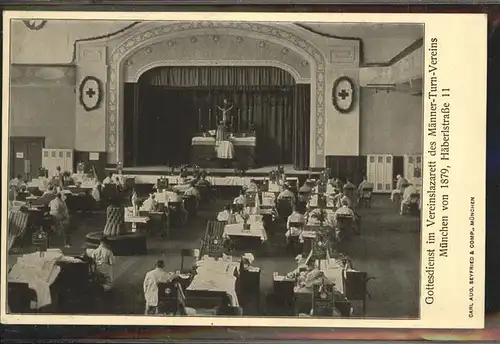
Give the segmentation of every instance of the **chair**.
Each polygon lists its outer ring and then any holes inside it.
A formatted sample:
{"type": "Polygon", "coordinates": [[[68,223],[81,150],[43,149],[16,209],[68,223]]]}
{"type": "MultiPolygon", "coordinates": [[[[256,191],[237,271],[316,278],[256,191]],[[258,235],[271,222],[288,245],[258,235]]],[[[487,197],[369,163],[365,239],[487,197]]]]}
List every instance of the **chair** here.
{"type": "Polygon", "coordinates": [[[358,202],[362,207],[369,208],[371,207],[371,200],[373,191],[373,187],[371,188],[363,188],[360,193],[359,198],[359,202],[358,202]]]}
{"type": "Polygon", "coordinates": [[[198,208],[198,204],[197,201],[196,196],[185,196],[183,197],[186,210],[188,213],[190,217],[196,217],[198,208]]]}
{"type": "Polygon", "coordinates": [[[182,208],[183,205],[182,202],[169,202],[168,205],[169,213],[171,217],[173,226],[181,226],[183,222],[183,218],[184,216],[182,208]]]}
{"type": "Polygon", "coordinates": [[[295,295],[294,291],[295,281],[286,280],[284,281],[274,281],[273,286],[274,295],[272,300],[276,302],[277,309],[284,310],[286,314],[295,314],[295,295]]]}
{"type": "Polygon", "coordinates": [[[23,238],[25,232],[27,227],[28,221],[28,211],[24,210],[9,212],[8,222],[7,250],[10,250],[18,238],[23,238]]]}
{"type": "Polygon", "coordinates": [[[248,207],[255,207],[256,205],[256,197],[257,193],[255,192],[246,192],[245,196],[246,200],[246,203],[248,207]]]}
{"type": "Polygon", "coordinates": [[[372,298],[371,297],[367,289],[367,283],[371,280],[376,278],[368,276],[366,272],[352,271],[346,271],[344,284],[345,296],[349,301],[362,301],[362,306],[363,316],[366,312],[366,297],[372,298]]]}
{"type": "Polygon", "coordinates": [[[202,245],[200,251],[200,258],[206,254],[213,256],[221,256],[223,248],[223,236],[224,228],[228,222],[225,221],[217,221],[211,220],[207,222],[204,238],[202,240],[202,245]]]}
{"type": "Polygon", "coordinates": [[[166,315],[169,314],[177,315],[177,313],[183,313],[183,303],[179,295],[179,287],[178,282],[174,281],[175,282],[163,283],[158,283],[158,313],[166,315]]]}
{"type": "Polygon", "coordinates": [[[277,200],[277,208],[278,216],[282,219],[286,219],[292,214],[293,210],[293,199],[289,197],[285,197],[277,200]]]}
{"type": "Polygon", "coordinates": [[[414,193],[410,195],[410,197],[409,202],[404,204],[403,207],[403,214],[413,214],[417,215],[419,214],[419,210],[420,196],[418,193],[414,193]]]}
{"type": "Polygon", "coordinates": [[[338,241],[339,239],[339,241],[343,239],[348,235],[353,232],[354,228],[353,223],[354,225],[354,218],[350,215],[346,215],[338,214],[336,218],[336,229],[338,230],[339,236],[338,241]]]}

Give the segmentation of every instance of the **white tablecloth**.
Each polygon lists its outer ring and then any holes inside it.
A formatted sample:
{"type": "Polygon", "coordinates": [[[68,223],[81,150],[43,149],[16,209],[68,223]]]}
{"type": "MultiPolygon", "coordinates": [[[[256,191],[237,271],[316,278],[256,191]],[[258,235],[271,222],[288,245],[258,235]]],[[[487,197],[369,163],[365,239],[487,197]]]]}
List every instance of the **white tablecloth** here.
{"type": "Polygon", "coordinates": [[[222,291],[227,293],[231,300],[231,305],[234,307],[239,307],[239,303],[236,291],[236,281],[237,279],[234,275],[235,269],[237,269],[237,264],[232,262],[218,261],[206,259],[208,260],[202,260],[197,262],[197,272],[187,290],[190,291],[222,291]]]}
{"type": "Polygon", "coordinates": [[[142,223],[144,224],[146,223],[151,219],[147,216],[134,216],[133,213],[133,207],[126,207],[124,213],[124,222],[131,223],[142,223]]]}
{"type": "Polygon", "coordinates": [[[27,283],[30,289],[34,290],[37,296],[37,300],[35,304],[31,304],[31,308],[37,309],[51,304],[50,286],[54,283],[61,270],[59,266],[54,264],[64,256],[59,249],[53,250],[49,250],[43,254],[46,254],[41,258],[38,252],[24,255],[18,258],[16,263],[8,274],[8,282],[27,283]]]}
{"type": "MultiPolygon", "coordinates": [[[[318,196],[316,193],[314,196],[313,194],[308,204],[308,206],[313,207],[318,207],[318,196]]],[[[334,208],[335,206],[334,202],[332,201],[334,200],[329,197],[327,197],[327,208],[334,208]]]]}
{"type": "Polygon", "coordinates": [[[269,182],[268,192],[281,192],[282,190],[282,186],[277,184],[278,183],[273,182],[269,182]]]}
{"type": "Polygon", "coordinates": [[[330,259],[328,260],[322,260],[319,265],[321,269],[324,273],[326,278],[334,283],[335,283],[335,287],[340,293],[344,294],[344,284],[345,270],[341,262],[334,259],[330,259]]]}
{"type": "Polygon", "coordinates": [[[231,141],[221,141],[217,147],[216,145],[217,157],[217,158],[222,159],[233,159],[234,155],[234,147],[231,141]]]}
{"type": "MultiPolygon", "coordinates": [[[[249,215],[248,223],[262,222],[262,215],[258,214],[251,214],[253,215],[249,215]]],[[[237,224],[244,223],[244,221],[240,214],[236,214],[234,218],[236,223],[237,224]]]]}
{"type": "Polygon", "coordinates": [[[254,222],[250,224],[250,230],[247,231],[243,229],[243,223],[229,224],[224,227],[224,237],[238,236],[253,237],[259,237],[263,242],[267,240],[267,234],[265,230],[262,222],[254,222]]]}
{"type": "MultiPolygon", "coordinates": [[[[248,136],[250,137],[232,137],[228,139],[233,143],[234,146],[256,146],[256,137],[252,136],[248,136]]],[[[213,137],[193,137],[192,141],[192,145],[215,145],[216,141],[217,140],[213,137]]]]}

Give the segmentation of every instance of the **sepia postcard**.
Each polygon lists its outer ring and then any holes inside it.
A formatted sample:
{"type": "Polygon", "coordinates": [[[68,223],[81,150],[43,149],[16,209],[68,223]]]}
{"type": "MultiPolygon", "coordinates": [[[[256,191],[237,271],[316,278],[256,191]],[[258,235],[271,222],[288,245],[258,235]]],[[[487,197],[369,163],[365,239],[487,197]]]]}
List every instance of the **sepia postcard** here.
{"type": "Polygon", "coordinates": [[[476,14],[365,14],[36,12],[4,12],[2,233],[1,322],[11,324],[178,325],[387,328],[483,328],[484,320],[486,65],[487,16],[476,14]]]}

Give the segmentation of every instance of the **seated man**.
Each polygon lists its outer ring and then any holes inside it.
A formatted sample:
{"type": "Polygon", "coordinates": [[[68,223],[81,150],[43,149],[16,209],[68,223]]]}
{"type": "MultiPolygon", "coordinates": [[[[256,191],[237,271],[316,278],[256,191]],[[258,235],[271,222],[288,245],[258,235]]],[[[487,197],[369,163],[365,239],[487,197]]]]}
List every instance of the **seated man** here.
{"type": "Polygon", "coordinates": [[[178,208],[180,212],[181,220],[184,223],[187,219],[187,212],[184,206],[183,198],[179,190],[175,190],[168,198],[168,202],[169,206],[172,203],[179,204],[179,208],[178,208]]]}
{"type": "Polygon", "coordinates": [[[22,187],[23,187],[24,183],[20,174],[19,173],[16,177],[9,182],[9,188],[11,192],[11,200],[13,201],[17,199],[17,196],[22,187]]]}
{"type": "Polygon", "coordinates": [[[155,212],[158,208],[158,203],[156,199],[155,198],[155,194],[153,193],[152,192],[149,196],[149,198],[145,200],[142,206],[142,208],[144,211],[151,212],[155,212]]]}
{"type": "Polygon", "coordinates": [[[231,212],[231,204],[230,206],[229,204],[224,206],[224,210],[218,214],[217,219],[217,221],[225,221],[229,223],[227,224],[233,223],[233,215],[231,212]]]}
{"type": "Polygon", "coordinates": [[[410,183],[404,190],[403,195],[401,202],[400,214],[402,215],[404,214],[405,206],[409,205],[411,200],[412,196],[413,195],[418,193],[414,185],[410,183]]]}
{"type": "Polygon", "coordinates": [[[356,217],[354,211],[350,208],[348,203],[346,200],[342,200],[341,203],[341,207],[340,207],[336,210],[334,214],[334,218],[335,224],[336,224],[338,216],[348,216],[352,217],[353,221],[353,225],[355,223],[356,219],[356,217]]]}
{"type": "Polygon", "coordinates": [[[297,208],[295,208],[292,214],[288,217],[287,222],[287,231],[285,234],[286,239],[288,242],[289,237],[295,237],[300,236],[301,233],[306,222],[305,215],[300,212],[299,212],[297,208]],[[290,224],[298,224],[298,223],[302,224],[302,227],[297,227],[290,224]]]}
{"type": "Polygon", "coordinates": [[[368,189],[373,189],[373,183],[372,183],[368,181],[366,176],[364,176],[362,182],[359,184],[358,189],[359,194],[361,194],[363,190],[368,189]]]}
{"type": "Polygon", "coordinates": [[[184,195],[187,196],[194,196],[199,202],[201,195],[200,197],[200,193],[196,187],[197,181],[191,181],[189,185],[189,188],[185,190],[184,195]]]}
{"type": "Polygon", "coordinates": [[[103,180],[102,184],[105,185],[110,184],[114,184],[113,177],[113,173],[109,172],[107,177],[103,180]]]}
{"type": "Polygon", "coordinates": [[[258,192],[259,190],[259,188],[255,180],[253,179],[251,179],[249,184],[246,187],[246,191],[251,192],[258,192]]]}
{"type": "Polygon", "coordinates": [[[333,203],[334,203],[336,208],[338,208],[342,207],[342,202],[345,201],[348,205],[348,207],[352,209],[353,203],[352,205],[352,200],[347,196],[343,193],[341,192],[339,193],[333,197],[333,203]]]}
{"type": "Polygon", "coordinates": [[[205,178],[207,178],[205,174],[203,172],[200,177],[200,179],[198,179],[197,184],[198,185],[207,187],[211,187],[211,183],[205,178]]]}
{"type": "Polygon", "coordinates": [[[392,190],[390,198],[393,203],[395,199],[396,194],[397,195],[401,195],[403,193],[403,189],[408,183],[409,182],[405,178],[398,174],[396,177],[396,188],[393,190],[392,190]]]}
{"type": "Polygon", "coordinates": [[[164,260],[158,260],[154,269],[146,274],[143,284],[143,289],[146,303],[145,308],[145,315],[157,314],[158,310],[158,283],[167,283],[173,280],[177,276],[164,270],[164,260]]]}
{"type": "Polygon", "coordinates": [[[283,188],[285,189],[277,196],[278,201],[285,198],[289,198],[292,199],[292,202],[295,203],[295,197],[294,193],[290,190],[290,186],[288,184],[284,184],[283,188]]]}
{"type": "Polygon", "coordinates": [[[245,190],[241,189],[240,192],[239,196],[234,199],[233,204],[241,204],[244,208],[246,205],[246,201],[245,190]]]}

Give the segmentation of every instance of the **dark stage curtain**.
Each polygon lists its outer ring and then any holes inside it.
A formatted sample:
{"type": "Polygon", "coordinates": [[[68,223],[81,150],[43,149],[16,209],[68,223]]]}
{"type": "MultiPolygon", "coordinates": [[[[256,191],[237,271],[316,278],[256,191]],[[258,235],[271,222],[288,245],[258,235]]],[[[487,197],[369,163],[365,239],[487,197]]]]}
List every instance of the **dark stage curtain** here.
{"type": "Polygon", "coordinates": [[[293,139],[292,154],[294,159],[293,164],[295,169],[300,170],[309,169],[310,135],[310,84],[297,84],[294,90],[294,114],[293,118],[294,122],[293,127],[293,139]]]}
{"type": "Polygon", "coordinates": [[[293,79],[287,72],[271,67],[200,67],[169,67],[148,72],[141,78],[138,84],[125,84],[125,129],[127,165],[141,166],[154,165],[179,165],[189,163],[191,152],[191,138],[200,132],[202,126],[204,130],[215,129],[220,112],[216,106],[222,106],[224,97],[234,106],[231,112],[233,116],[233,130],[237,132],[247,132],[252,124],[256,130],[257,138],[256,156],[258,165],[285,164],[292,164],[297,168],[303,169],[308,168],[309,152],[310,84],[295,84],[293,79]],[[129,139],[129,133],[133,134],[133,140],[129,139]]]}
{"type": "Polygon", "coordinates": [[[231,86],[235,87],[264,86],[291,86],[295,85],[295,80],[289,73],[281,69],[274,67],[165,67],[153,69],[145,73],[141,78],[145,83],[156,86],[185,87],[226,87],[231,86]]]}

